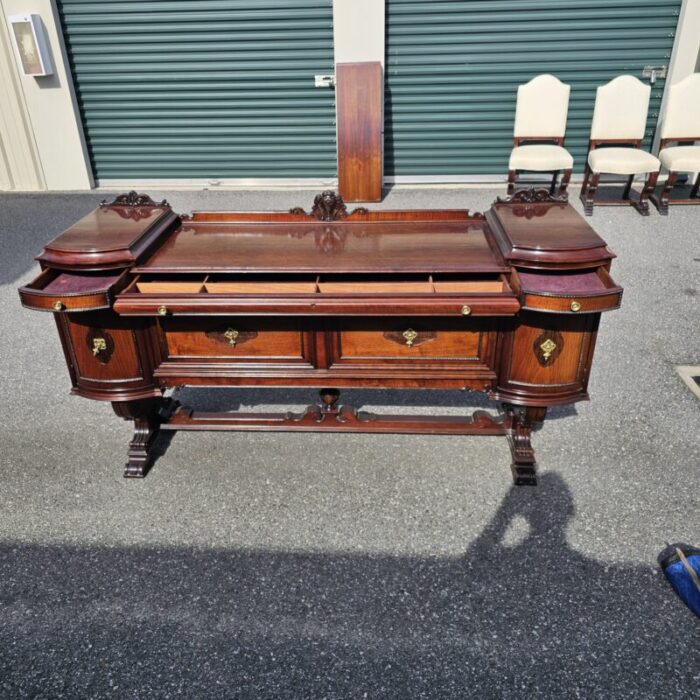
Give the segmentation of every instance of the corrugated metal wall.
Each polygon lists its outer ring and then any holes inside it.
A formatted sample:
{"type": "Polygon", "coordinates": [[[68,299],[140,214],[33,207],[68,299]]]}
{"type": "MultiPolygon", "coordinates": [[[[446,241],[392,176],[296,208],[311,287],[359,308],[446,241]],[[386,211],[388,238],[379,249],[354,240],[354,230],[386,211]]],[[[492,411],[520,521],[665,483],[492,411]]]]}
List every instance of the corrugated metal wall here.
{"type": "MultiPolygon", "coordinates": [[[[505,174],[510,153],[517,86],[540,73],[552,73],[572,86],[566,141],[580,172],[584,166],[596,87],[623,73],[639,76],[646,65],[668,65],[682,0],[566,0],[555,4],[531,0],[387,0],[385,172],[388,176],[505,174]]],[[[665,81],[658,80],[652,91],[646,146],[650,146],[665,81]]]]}
{"type": "Polygon", "coordinates": [[[96,179],[195,178],[315,178],[336,176],[335,109],[334,90],[314,88],[314,73],[333,73],[332,0],[103,0],[58,0],[59,7],[96,179]]]}

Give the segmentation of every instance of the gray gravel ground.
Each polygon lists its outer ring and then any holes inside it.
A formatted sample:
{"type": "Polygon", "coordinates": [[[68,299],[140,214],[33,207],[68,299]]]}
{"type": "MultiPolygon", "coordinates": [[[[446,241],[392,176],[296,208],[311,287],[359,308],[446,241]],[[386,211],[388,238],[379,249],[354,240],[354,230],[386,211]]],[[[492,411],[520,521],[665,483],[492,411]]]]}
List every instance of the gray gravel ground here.
{"type": "MultiPolygon", "coordinates": [[[[37,273],[31,259],[41,245],[94,206],[104,193],[0,196],[0,233],[4,245],[0,299],[0,347],[5,403],[1,425],[0,610],[0,695],[5,698],[534,698],[691,698],[700,684],[699,620],[674,596],[654,562],[666,539],[700,543],[699,486],[700,405],[674,371],[674,364],[700,364],[700,240],[697,207],[676,207],[668,218],[639,216],[633,209],[597,209],[591,221],[617,254],[612,275],[626,288],[622,309],[603,318],[591,384],[592,402],[555,410],[535,439],[541,474],[538,488],[512,488],[507,443],[499,438],[294,434],[177,434],[145,481],[123,480],[121,473],[130,430],[106,405],[68,396],[69,381],[52,319],[21,308],[15,288],[37,273]]],[[[178,211],[208,208],[277,209],[310,204],[313,192],[162,192],[178,211]]],[[[394,189],[381,207],[486,207],[499,192],[485,189],[394,189]]],[[[356,392],[354,402],[412,410],[460,411],[483,400],[465,393],[435,392],[431,408],[422,393],[356,392]]],[[[189,398],[205,405],[304,406],[313,391],[189,391],[189,398]]]]}

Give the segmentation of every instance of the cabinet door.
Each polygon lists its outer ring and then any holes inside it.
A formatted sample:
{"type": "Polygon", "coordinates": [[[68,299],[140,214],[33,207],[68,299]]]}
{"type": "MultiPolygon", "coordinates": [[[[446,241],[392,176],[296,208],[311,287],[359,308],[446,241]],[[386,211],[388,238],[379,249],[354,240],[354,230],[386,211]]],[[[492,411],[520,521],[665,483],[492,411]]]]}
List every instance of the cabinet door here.
{"type": "Polygon", "coordinates": [[[108,310],[85,313],[73,313],[55,314],[75,387],[74,392],[91,398],[109,400],[128,400],[160,395],[160,390],[153,385],[152,375],[157,350],[153,341],[152,323],[138,319],[122,319],[108,310]]]}
{"type": "Polygon", "coordinates": [[[512,331],[505,334],[498,392],[498,398],[536,405],[550,405],[570,402],[586,398],[587,385],[600,315],[592,313],[579,316],[570,316],[523,312],[512,331]]]}

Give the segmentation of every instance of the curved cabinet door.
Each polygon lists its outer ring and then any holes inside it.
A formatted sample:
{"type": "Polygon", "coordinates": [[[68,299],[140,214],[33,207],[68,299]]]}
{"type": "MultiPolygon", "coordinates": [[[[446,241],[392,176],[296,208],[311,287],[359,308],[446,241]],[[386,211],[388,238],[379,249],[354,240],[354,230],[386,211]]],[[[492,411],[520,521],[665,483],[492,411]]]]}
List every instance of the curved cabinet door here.
{"type": "Polygon", "coordinates": [[[569,403],[587,398],[587,387],[600,313],[590,313],[564,316],[542,313],[523,312],[511,331],[504,334],[499,384],[494,396],[498,399],[521,405],[543,406],[569,403]]]}
{"type": "Polygon", "coordinates": [[[155,344],[152,323],[121,319],[109,310],[93,312],[55,314],[74,386],[73,392],[94,399],[116,401],[132,400],[160,395],[160,389],[154,385],[152,375],[157,359],[157,348],[155,344]]]}

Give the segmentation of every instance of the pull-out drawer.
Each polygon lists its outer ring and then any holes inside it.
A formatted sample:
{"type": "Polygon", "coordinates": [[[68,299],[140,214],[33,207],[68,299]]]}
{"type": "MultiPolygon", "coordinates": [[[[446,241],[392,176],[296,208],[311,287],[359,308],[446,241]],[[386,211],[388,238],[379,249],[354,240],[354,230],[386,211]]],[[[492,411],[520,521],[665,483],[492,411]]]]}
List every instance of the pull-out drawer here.
{"type": "Polygon", "coordinates": [[[398,368],[423,372],[430,370],[450,370],[472,368],[490,369],[493,365],[494,347],[496,338],[495,323],[484,319],[414,318],[389,318],[385,319],[363,318],[347,319],[330,325],[327,332],[329,347],[330,365],[332,369],[363,366],[378,369],[398,368]]]}
{"type": "Polygon", "coordinates": [[[622,289],[612,279],[604,267],[591,270],[585,270],[542,272],[518,271],[521,288],[521,298],[524,309],[553,313],[564,313],[575,314],[600,312],[620,307],[622,289]]]}
{"type": "Polygon", "coordinates": [[[30,283],[19,290],[20,297],[23,305],[32,309],[56,312],[72,312],[92,310],[110,307],[114,291],[120,289],[126,279],[126,273],[110,271],[106,272],[71,272],[46,269],[30,283]]]}
{"type": "Polygon", "coordinates": [[[296,318],[262,318],[241,316],[230,318],[164,318],[160,322],[165,349],[164,356],[173,361],[200,361],[222,363],[307,363],[312,354],[308,333],[303,333],[303,320],[296,318]]]}
{"type": "Polygon", "coordinates": [[[388,316],[414,315],[433,316],[504,316],[516,314],[521,305],[502,274],[477,276],[387,275],[379,276],[357,275],[290,275],[274,278],[257,275],[212,275],[192,276],[142,275],[135,278],[117,299],[115,309],[119,314],[148,316],[213,315],[313,315],[388,316]]]}

